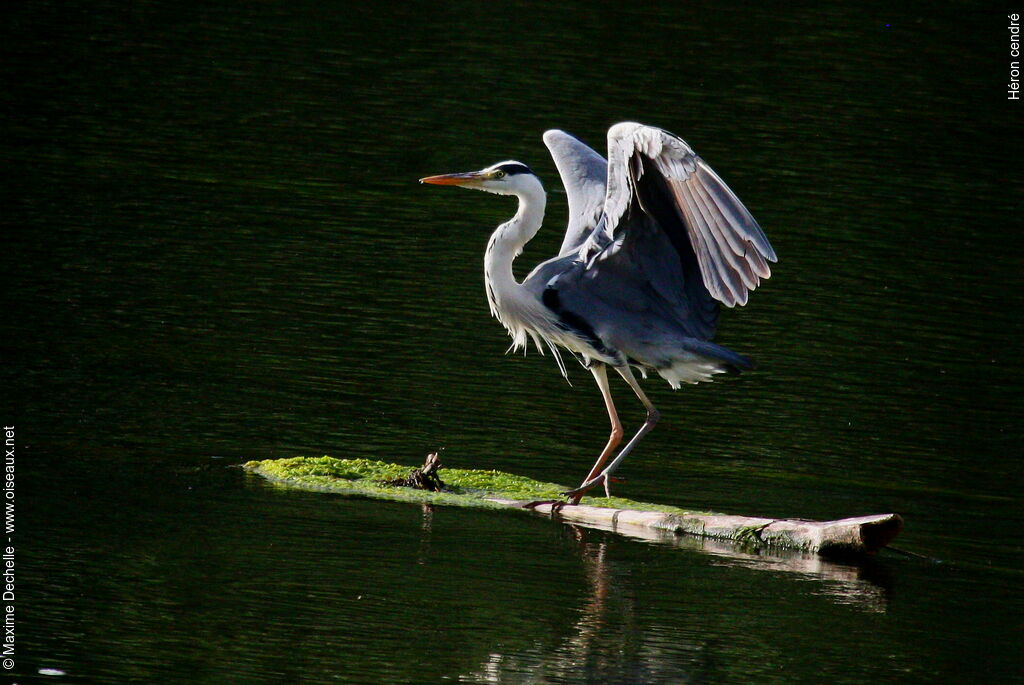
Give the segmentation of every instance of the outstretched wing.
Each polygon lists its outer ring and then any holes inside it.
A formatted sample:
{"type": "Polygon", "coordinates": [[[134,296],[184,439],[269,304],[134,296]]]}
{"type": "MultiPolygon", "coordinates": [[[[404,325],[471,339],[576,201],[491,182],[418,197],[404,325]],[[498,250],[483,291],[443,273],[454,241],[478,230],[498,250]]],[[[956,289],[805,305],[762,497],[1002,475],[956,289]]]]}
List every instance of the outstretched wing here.
{"type": "Polygon", "coordinates": [[[684,264],[695,258],[703,285],[714,299],[730,307],[744,304],[761,279],[771,277],[767,262],[777,262],[776,254],[758,224],[736,196],[704,161],[681,139],[663,130],[634,123],[618,123],[609,130],[607,190],[604,202],[604,231],[613,244],[605,249],[650,251],[642,249],[643,243],[668,238],[684,264]]]}
{"type": "Polygon", "coordinates": [[[601,155],[574,137],[563,131],[553,129],[544,133],[543,139],[554,160],[567,194],[569,209],[569,220],[567,230],[558,254],[563,255],[580,247],[594,229],[604,209],[606,191],[607,163],[601,155]]]}

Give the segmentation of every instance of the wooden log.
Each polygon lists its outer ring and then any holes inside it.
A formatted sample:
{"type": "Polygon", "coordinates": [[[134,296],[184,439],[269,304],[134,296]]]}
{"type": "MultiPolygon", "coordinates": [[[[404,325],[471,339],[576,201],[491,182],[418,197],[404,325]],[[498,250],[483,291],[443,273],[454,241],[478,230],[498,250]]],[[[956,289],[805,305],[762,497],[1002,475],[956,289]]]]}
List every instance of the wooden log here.
{"type": "MultiPolygon", "coordinates": [[[[889,544],[903,528],[903,518],[894,513],[848,518],[830,521],[817,521],[793,519],[776,519],[719,514],[675,514],[653,511],[608,508],[580,505],[559,507],[550,503],[544,503],[531,508],[537,512],[579,524],[595,526],[640,537],[647,537],[630,529],[653,529],[677,534],[752,543],[756,546],[774,546],[824,554],[873,553],[889,544]]],[[[510,507],[525,508],[529,503],[520,501],[492,499],[490,500],[510,507]]]]}
{"type": "Polygon", "coordinates": [[[443,484],[436,474],[441,467],[436,455],[430,455],[426,464],[418,469],[372,460],[298,457],[247,463],[245,469],[282,486],[402,501],[454,506],[500,508],[530,511],[571,523],[609,530],[633,537],[649,539],[656,535],[691,536],[728,541],[756,549],[786,549],[826,555],[871,554],[884,547],[902,530],[903,520],[898,514],[890,513],[828,521],[752,517],[693,511],[617,498],[586,497],[580,505],[560,506],[544,503],[528,508],[533,501],[558,497],[565,487],[496,471],[446,469],[443,484]],[[432,487],[417,489],[425,479],[432,487]]]}

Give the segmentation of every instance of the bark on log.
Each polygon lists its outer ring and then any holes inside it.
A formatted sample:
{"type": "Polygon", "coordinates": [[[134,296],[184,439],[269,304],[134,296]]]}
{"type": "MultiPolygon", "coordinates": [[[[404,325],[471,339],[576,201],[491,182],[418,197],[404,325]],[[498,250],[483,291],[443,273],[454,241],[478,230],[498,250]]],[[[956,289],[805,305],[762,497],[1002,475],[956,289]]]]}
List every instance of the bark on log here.
{"type": "MultiPolygon", "coordinates": [[[[792,519],[776,519],[718,514],[668,514],[660,512],[605,508],[580,505],[559,507],[548,502],[531,508],[536,512],[560,518],[570,522],[596,526],[628,534],[630,528],[640,528],[662,530],[674,533],[752,543],[762,546],[775,546],[824,554],[873,553],[887,545],[903,528],[903,518],[894,513],[849,518],[830,521],[815,521],[792,519]]],[[[528,502],[487,498],[491,501],[512,507],[525,508],[528,502]]]]}

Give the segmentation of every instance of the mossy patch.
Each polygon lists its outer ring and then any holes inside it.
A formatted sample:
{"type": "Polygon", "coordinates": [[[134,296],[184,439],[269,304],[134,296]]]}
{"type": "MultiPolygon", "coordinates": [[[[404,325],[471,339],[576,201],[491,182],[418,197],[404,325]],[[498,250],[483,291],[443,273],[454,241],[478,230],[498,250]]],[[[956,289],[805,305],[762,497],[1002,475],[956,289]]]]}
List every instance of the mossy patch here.
{"type": "MultiPolygon", "coordinates": [[[[505,506],[488,500],[492,498],[522,501],[559,499],[568,488],[559,484],[543,482],[495,470],[444,469],[439,473],[447,488],[442,492],[431,492],[396,486],[385,486],[382,482],[407,477],[414,467],[366,459],[339,459],[323,455],[319,457],[298,457],[246,462],[245,469],[284,486],[365,496],[392,500],[476,507],[500,508],[505,506]]],[[[588,497],[581,502],[589,506],[662,512],[682,515],[700,513],[669,506],[645,503],[617,497],[588,497]]]]}

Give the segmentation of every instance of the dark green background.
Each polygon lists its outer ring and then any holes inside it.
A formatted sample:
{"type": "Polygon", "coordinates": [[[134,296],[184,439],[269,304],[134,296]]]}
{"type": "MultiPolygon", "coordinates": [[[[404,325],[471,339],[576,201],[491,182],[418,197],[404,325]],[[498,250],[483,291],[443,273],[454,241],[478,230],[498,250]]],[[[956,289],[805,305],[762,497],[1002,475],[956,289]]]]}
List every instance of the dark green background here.
{"type": "MultiPolygon", "coordinates": [[[[62,668],[68,682],[295,682],[722,683],[1009,682],[1021,676],[1020,344],[1021,104],[1004,100],[1009,58],[1005,16],[975,12],[968,3],[805,9],[738,3],[589,3],[550,5],[461,1],[357,6],[344,3],[19,2],[3,19],[4,207],[3,419],[17,429],[17,674],[62,668]],[[621,495],[744,514],[817,518],[899,511],[908,523],[897,545],[933,560],[889,554],[854,566],[787,557],[752,558],[730,547],[649,545],[518,515],[417,507],[277,490],[230,467],[250,458],[326,453],[415,463],[439,447],[448,466],[502,469],[568,484],[579,481],[607,435],[607,419],[588,373],[576,367],[567,386],[548,357],[503,357],[509,339],[486,312],[481,257],[490,229],[515,211],[508,198],[417,186],[416,178],[516,158],[533,166],[551,190],[547,226],[525,252],[520,273],[556,251],[564,225],[565,197],[539,135],[549,127],[567,128],[601,150],[608,125],[629,118],[678,132],[726,179],[764,226],[781,259],[745,309],[725,312],[719,341],[759,361],[756,372],[673,393],[659,378],[645,384],[665,419],[622,468],[621,495]]],[[[639,426],[643,412],[616,382],[626,426],[639,426]]]]}

